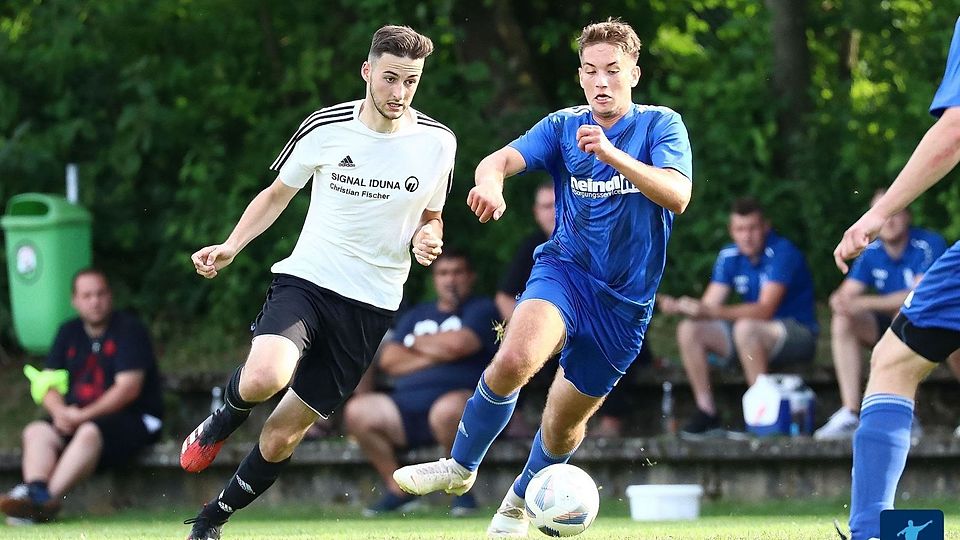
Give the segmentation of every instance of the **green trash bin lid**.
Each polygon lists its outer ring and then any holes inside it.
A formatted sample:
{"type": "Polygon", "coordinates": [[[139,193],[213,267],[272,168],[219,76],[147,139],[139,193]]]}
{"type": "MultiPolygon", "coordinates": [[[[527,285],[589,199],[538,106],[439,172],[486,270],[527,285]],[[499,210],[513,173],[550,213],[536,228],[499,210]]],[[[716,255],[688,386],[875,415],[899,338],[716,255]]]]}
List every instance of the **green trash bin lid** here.
{"type": "Polygon", "coordinates": [[[39,193],[24,193],[12,197],[8,202],[5,215],[0,220],[0,225],[5,230],[18,230],[45,229],[52,225],[75,223],[89,223],[91,219],[90,213],[83,207],[70,203],[63,196],[39,193]]]}

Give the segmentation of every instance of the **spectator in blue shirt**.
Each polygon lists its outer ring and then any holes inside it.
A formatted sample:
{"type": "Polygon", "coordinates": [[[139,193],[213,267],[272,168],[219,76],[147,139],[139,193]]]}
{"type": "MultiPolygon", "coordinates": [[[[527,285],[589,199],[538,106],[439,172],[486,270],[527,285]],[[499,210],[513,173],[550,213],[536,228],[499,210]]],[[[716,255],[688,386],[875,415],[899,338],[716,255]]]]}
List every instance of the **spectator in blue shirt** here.
{"type": "Polygon", "coordinates": [[[711,280],[701,298],[658,296],[658,303],[663,313],[686,315],[678,327],[677,334],[682,360],[699,410],[681,430],[681,436],[693,439],[723,434],[709,380],[708,357],[712,353],[727,362],[739,358],[748,384],[752,385],[758,376],[767,372],[769,365],[811,361],[814,355],[818,329],[815,317],[813,283],[804,255],[793,243],[773,232],[758,203],[748,197],[734,202],[728,230],[734,242],[721,250],[715,264],[711,280]],[[731,292],[740,297],[740,303],[724,305],[731,292]]]}
{"type": "MultiPolygon", "coordinates": [[[[936,259],[946,250],[946,241],[937,233],[911,226],[911,215],[906,208],[889,217],[881,229],[878,238],[869,244],[853,264],[850,272],[830,298],[832,312],[831,333],[831,345],[842,405],[814,435],[818,440],[852,438],[859,423],[859,413],[862,396],[861,363],[861,347],[872,348],[890,325],[907,296],[936,259]]],[[[873,204],[886,192],[881,188],[873,198],[873,204]]]]}
{"type": "MultiPolygon", "coordinates": [[[[392,379],[393,389],[390,393],[372,392],[355,395],[347,404],[345,410],[345,426],[382,478],[386,491],[380,501],[362,511],[366,517],[407,509],[416,497],[402,493],[391,475],[398,466],[396,450],[439,444],[448,452],[451,448],[465,404],[496,350],[494,323],[500,319],[493,299],[471,295],[475,276],[466,254],[444,245],[444,253],[431,265],[437,300],[413,306],[398,318],[390,340],[382,346],[377,368],[392,379]]],[[[465,515],[477,507],[471,493],[454,498],[451,513],[455,516],[465,515]]]]}

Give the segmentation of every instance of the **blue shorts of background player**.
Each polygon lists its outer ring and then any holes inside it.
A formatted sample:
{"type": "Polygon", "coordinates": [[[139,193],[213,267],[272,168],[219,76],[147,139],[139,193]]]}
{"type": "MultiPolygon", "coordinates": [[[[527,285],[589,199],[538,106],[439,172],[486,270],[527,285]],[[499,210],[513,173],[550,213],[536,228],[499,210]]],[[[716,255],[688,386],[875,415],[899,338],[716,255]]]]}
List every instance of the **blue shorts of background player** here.
{"type": "Polygon", "coordinates": [[[565,265],[546,255],[541,255],[534,266],[524,292],[519,301],[538,299],[548,302],[559,310],[566,326],[566,340],[560,353],[559,362],[565,377],[579,392],[592,397],[603,397],[612,390],[639,353],[650,318],[649,313],[638,321],[628,320],[615,311],[601,289],[591,285],[592,278],[573,265],[565,265]]]}

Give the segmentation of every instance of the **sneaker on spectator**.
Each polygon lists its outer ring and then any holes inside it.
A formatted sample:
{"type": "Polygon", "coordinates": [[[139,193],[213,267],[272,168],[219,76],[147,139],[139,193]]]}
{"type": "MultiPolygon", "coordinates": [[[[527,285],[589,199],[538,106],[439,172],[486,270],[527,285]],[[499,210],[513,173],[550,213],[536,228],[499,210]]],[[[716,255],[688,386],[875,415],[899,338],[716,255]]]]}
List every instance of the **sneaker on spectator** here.
{"type": "Polygon", "coordinates": [[[470,493],[466,493],[463,495],[455,496],[451,505],[451,509],[450,513],[452,517],[465,517],[471,515],[476,512],[478,506],[475,497],[470,493]]]}
{"type": "Polygon", "coordinates": [[[814,432],[813,438],[817,440],[843,440],[852,438],[859,424],[859,416],[845,407],[842,407],[833,413],[825,424],[814,432]]]}
{"type": "Polygon", "coordinates": [[[362,510],[360,514],[364,517],[373,517],[393,512],[400,513],[411,511],[416,505],[417,501],[415,496],[406,494],[402,495],[397,495],[391,492],[387,491],[385,495],[375,504],[362,510]]]}
{"type": "Polygon", "coordinates": [[[718,415],[711,415],[699,409],[681,430],[679,434],[682,438],[689,440],[697,440],[722,437],[726,435],[726,431],[721,427],[718,415]]]}

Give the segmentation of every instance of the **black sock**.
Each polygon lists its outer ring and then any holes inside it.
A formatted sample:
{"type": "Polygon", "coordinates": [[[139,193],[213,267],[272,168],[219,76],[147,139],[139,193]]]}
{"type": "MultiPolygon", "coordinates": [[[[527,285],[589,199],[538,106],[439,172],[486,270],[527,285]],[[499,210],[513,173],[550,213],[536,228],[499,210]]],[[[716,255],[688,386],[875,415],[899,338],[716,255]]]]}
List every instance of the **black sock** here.
{"type": "Polygon", "coordinates": [[[247,506],[274,483],[283,467],[289,462],[291,458],[275,463],[264,460],[258,444],[244,459],[231,479],[220,495],[205,505],[202,513],[212,521],[216,523],[224,523],[235,511],[247,506]]]}
{"type": "Polygon", "coordinates": [[[225,388],[224,397],[224,405],[221,409],[221,412],[226,413],[228,421],[223,432],[221,433],[221,437],[231,434],[234,431],[247,419],[252,409],[257,404],[243,400],[239,392],[240,376],[244,366],[239,366],[231,376],[225,388]]]}

